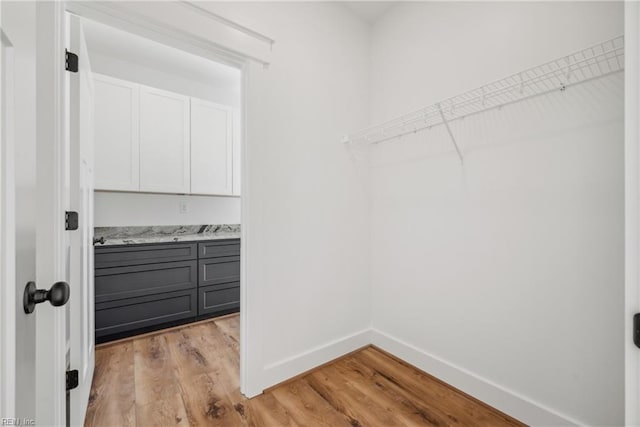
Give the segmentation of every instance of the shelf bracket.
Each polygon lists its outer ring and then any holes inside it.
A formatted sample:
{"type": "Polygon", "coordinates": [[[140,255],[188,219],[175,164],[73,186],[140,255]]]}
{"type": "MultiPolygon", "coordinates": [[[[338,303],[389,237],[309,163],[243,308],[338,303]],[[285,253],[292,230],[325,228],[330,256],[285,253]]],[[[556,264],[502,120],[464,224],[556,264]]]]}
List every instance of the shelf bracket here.
{"type": "Polygon", "coordinates": [[[445,116],[440,103],[438,103],[437,106],[439,112],[443,123],[451,139],[456,151],[461,163],[462,165],[463,163],[463,156],[455,138],[450,128],[449,123],[445,116]]]}

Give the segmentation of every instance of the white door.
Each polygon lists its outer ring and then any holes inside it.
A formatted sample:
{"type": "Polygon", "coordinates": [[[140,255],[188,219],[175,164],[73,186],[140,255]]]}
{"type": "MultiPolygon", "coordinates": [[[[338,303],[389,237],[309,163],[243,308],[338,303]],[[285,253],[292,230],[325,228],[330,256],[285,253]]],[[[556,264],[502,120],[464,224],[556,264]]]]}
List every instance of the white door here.
{"type": "Polygon", "coordinates": [[[95,134],[95,188],[105,190],[139,191],[139,157],[138,102],[139,86],[133,83],[103,75],[94,74],[94,84],[95,88],[94,97],[95,112],[94,116],[95,134]]]}
{"type": "Polygon", "coordinates": [[[70,15],[70,51],[78,55],[78,72],[70,74],[70,193],[71,210],[78,212],[79,222],[78,230],[69,232],[71,237],[70,318],[70,369],[78,371],[78,387],[70,391],[69,421],[71,426],[83,426],[93,375],[95,361],[94,318],[93,226],[93,202],[94,178],[93,169],[94,155],[93,97],[94,91],[90,65],[80,17],[70,15]]]}
{"type": "MultiPolygon", "coordinates": [[[[65,230],[65,211],[69,211],[69,145],[65,96],[68,92],[69,72],[65,71],[65,39],[67,19],[62,2],[36,2],[36,149],[35,158],[36,180],[36,286],[40,289],[49,289],[56,283],[69,283],[69,263],[70,257],[69,232],[65,230]]],[[[35,425],[57,426],[66,425],[66,386],[65,377],[68,361],[67,304],[61,307],[44,302],[34,306],[34,312],[27,316],[35,319],[35,362],[29,354],[20,355],[17,362],[25,368],[35,368],[35,391],[32,395],[32,403],[35,407],[35,425]]]]}
{"type": "Polygon", "coordinates": [[[635,329],[634,318],[640,311],[640,124],[638,120],[640,113],[640,4],[636,2],[625,2],[625,247],[625,358],[625,426],[640,426],[640,349],[634,342],[635,329]]]}
{"type": "Polygon", "coordinates": [[[232,109],[223,105],[194,98],[191,98],[191,192],[198,194],[210,194],[231,195],[233,191],[232,176],[233,160],[233,120],[232,109]]]}
{"type": "Polygon", "coordinates": [[[189,119],[189,97],[149,87],[141,86],[140,91],[140,191],[178,193],[190,193],[189,152],[189,136],[190,132],[189,119]]]}
{"type": "Polygon", "coordinates": [[[15,374],[16,362],[15,339],[16,310],[15,267],[15,189],[14,160],[13,115],[13,48],[8,36],[0,29],[1,48],[0,57],[0,98],[1,102],[0,131],[0,265],[0,418],[12,418],[17,416],[15,394],[16,378],[15,374]]]}

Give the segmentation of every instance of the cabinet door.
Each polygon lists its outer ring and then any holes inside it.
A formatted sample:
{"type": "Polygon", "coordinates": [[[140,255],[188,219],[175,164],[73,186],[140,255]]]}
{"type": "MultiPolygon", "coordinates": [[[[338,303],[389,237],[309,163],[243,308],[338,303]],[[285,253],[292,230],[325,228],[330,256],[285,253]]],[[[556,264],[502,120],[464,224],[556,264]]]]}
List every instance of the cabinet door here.
{"type": "Polygon", "coordinates": [[[157,329],[171,322],[185,321],[194,321],[197,315],[197,289],[193,289],[141,296],[123,301],[110,301],[95,304],[95,336],[98,343],[151,330],[157,329]]]}
{"type": "Polygon", "coordinates": [[[240,109],[234,109],[233,112],[233,179],[233,194],[239,196],[241,195],[241,138],[242,134],[240,109]]]}
{"type": "Polygon", "coordinates": [[[239,282],[224,286],[211,286],[199,287],[198,292],[198,316],[211,315],[221,315],[238,311],[240,306],[240,291],[239,282]]]}
{"type": "Polygon", "coordinates": [[[189,97],[157,89],[140,86],[140,191],[175,193],[190,193],[189,152],[189,97]]]}
{"type": "Polygon", "coordinates": [[[93,73],[95,90],[94,96],[95,120],[94,150],[95,154],[95,189],[108,190],[139,191],[139,144],[138,121],[138,100],[139,92],[138,85],[125,81],[93,73]]]}
{"type": "Polygon", "coordinates": [[[191,98],[191,192],[198,194],[214,194],[229,195],[233,193],[232,175],[233,163],[233,119],[232,110],[225,106],[202,100],[191,98]]]}

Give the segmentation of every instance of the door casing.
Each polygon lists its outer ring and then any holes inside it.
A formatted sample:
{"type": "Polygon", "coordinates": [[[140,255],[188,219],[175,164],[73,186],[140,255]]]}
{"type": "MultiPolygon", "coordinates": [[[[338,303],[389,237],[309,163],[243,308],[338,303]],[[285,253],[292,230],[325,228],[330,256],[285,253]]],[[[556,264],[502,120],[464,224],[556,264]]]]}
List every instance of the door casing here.
{"type": "Polygon", "coordinates": [[[93,241],[93,192],[94,188],[93,141],[93,96],[94,92],[88,55],[81,21],[79,17],[67,14],[66,18],[69,25],[69,50],[78,56],[78,72],[66,74],[69,79],[69,90],[70,195],[71,210],[79,213],[79,226],[77,230],[69,231],[71,254],[70,283],[71,295],[69,303],[69,369],[78,371],[78,386],[68,392],[68,416],[71,426],[83,426],[88,404],[95,363],[95,347],[93,241]]]}

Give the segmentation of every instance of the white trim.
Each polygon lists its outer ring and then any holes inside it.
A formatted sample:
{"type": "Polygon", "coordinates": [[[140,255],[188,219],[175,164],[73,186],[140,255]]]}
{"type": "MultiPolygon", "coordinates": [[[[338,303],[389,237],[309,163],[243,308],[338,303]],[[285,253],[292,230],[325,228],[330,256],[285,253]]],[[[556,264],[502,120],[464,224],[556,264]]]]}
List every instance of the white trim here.
{"type": "Polygon", "coordinates": [[[249,184],[251,173],[248,145],[249,136],[247,124],[250,119],[251,113],[248,104],[251,76],[253,72],[250,63],[246,62],[242,65],[241,110],[241,192],[241,264],[240,309],[240,390],[246,397],[253,397],[262,393],[263,389],[262,375],[263,371],[262,358],[263,346],[262,335],[262,287],[258,282],[259,274],[255,279],[249,275],[249,271],[255,271],[261,258],[258,254],[254,259],[253,254],[258,250],[258,246],[252,239],[248,220],[252,205],[251,188],[249,184]],[[252,270],[248,269],[251,264],[252,270]]]}
{"type": "Polygon", "coordinates": [[[184,0],[178,0],[178,4],[182,5],[191,10],[214,21],[219,22],[256,39],[265,42],[271,46],[275,43],[275,40],[265,35],[253,30],[234,21],[228,19],[196,4],[192,2],[184,0]]]}
{"type": "MultiPolygon", "coordinates": [[[[36,267],[36,282],[39,288],[47,289],[59,280],[66,280],[66,238],[64,227],[64,212],[68,206],[67,175],[68,166],[67,161],[65,116],[66,112],[64,55],[66,34],[64,7],[60,2],[37,2],[36,9],[36,170],[37,194],[36,267]]],[[[66,425],[66,402],[65,383],[66,361],[66,307],[59,308],[46,304],[39,304],[36,315],[36,387],[34,399],[37,425],[66,425]]]]}
{"type": "Polygon", "coordinates": [[[252,61],[260,64],[266,68],[270,63],[261,59],[229,48],[193,34],[154,20],[131,11],[124,11],[118,9],[108,2],[67,1],[66,10],[71,13],[135,34],[154,40],[169,46],[229,65],[240,68],[245,61],[252,61]]]}
{"type": "Polygon", "coordinates": [[[16,305],[15,242],[15,183],[14,160],[13,109],[13,46],[4,32],[0,29],[1,47],[2,51],[0,62],[0,98],[2,102],[0,109],[0,129],[2,133],[0,139],[0,270],[0,417],[10,418],[15,417],[16,367],[16,305]]]}
{"type": "Polygon", "coordinates": [[[414,346],[376,329],[372,329],[370,335],[372,344],[432,375],[489,405],[529,425],[563,426],[584,424],[491,381],[477,375],[414,346]]]}
{"type": "Polygon", "coordinates": [[[371,329],[366,329],[319,346],[305,352],[265,366],[264,371],[265,388],[275,385],[340,357],[367,346],[371,343],[371,329]]]}
{"type": "Polygon", "coordinates": [[[625,225],[625,306],[624,317],[625,331],[624,335],[625,361],[625,425],[640,426],[640,350],[636,348],[632,340],[632,320],[634,313],[640,312],[640,208],[639,204],[640,192],[640,154],[639,145],[640,131],[638,119],[640,112],[640,45],[638,41],[640,34],[640,7],[638,3],[626,1],[625,6],[625,38],[627,42],[625,56],[625,225]]]}

